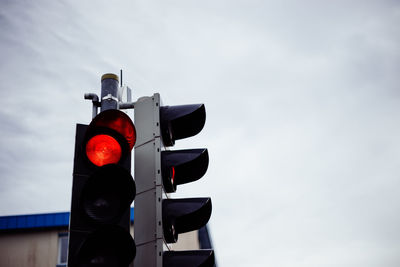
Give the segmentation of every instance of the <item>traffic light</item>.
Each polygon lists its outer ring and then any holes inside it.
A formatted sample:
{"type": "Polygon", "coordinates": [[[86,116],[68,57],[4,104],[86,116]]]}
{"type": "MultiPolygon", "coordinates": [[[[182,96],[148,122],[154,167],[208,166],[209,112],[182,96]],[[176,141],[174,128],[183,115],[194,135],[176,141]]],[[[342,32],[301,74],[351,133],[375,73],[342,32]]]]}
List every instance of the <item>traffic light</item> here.
{"type": "Polygon", "coordinates": [[[71,209],[68,265],[69,267],[82,266],[128,266],[132,261],[135,255],[135,245],[130,233],[130,206],[135,197],[136,191],[135,184],[131,175],[131,152],[136,140],[136,131],[133,123],[127,114],[116,109],[109,109],[101,112],[87,125],[78,124],[76,132],[71,209]]]}
{"type": "MultiPolygon", "coordinates": [[[[164,239],[167,243],[174,243],[178,241],[178,234],[200,229],[207,223],[211,215],[212,206],[210,198],[187,198],[183,199],[164,199],[162,203],[162,212],[164,239]]],[[[183,184],[195,181],[201,178],[207,171],[209,160],[207,149],[204,148],[200,149],[192,149],[165,151],[161,151],[161,158],[163,185],[165,193],[172,193],[176,191],[177,185],[183,184]]],[[[173,146],[176,140],[182,139],[196,135],[202,130],[205,123],[206,115],[204,104],[192,105],[168,106],[160,108],[160,122],[162,141],[165,146],[173,146]]],[[[214,257],[212,249],[199,251],[172,251],[164,252],[163,259],[163,267],[182,266],[214,266],[214,257]]]]}
{"type": "Polygon", "coordinates": [[[135,258],[135,266],[162,267],[172,267],[195,266],[210,267],[214,266],[214,250],[168,251],[164,251],[164,247],[168,244],[177,242],[179,234],[199,229],[207,223],[211,215],[212,206],[210,198],[193,198],[175,199],[169,198],[169,193],[175,192],[178,186],[198,180],[206,173],[209,161],[208,150],[204,148],[200,149],[168,150],[176,141],[196,135],[201,131],[205,123],[206,115],[204,104],[192,105],[162,106],[159,94],[153,96],[140,98],[135,105],[135,122],[138,132],[138,141],[135,148],[135,176],[137,187],[137,194],[135,202],[135,239],[137,247],[137,254],[135,258]]]}

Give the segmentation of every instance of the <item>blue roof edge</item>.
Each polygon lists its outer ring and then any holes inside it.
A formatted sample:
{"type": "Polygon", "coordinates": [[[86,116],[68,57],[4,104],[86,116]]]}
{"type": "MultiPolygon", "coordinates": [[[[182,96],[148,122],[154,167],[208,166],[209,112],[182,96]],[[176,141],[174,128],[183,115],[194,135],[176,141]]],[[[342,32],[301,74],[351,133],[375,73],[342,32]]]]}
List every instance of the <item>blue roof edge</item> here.
{"type": "MultiPolygon", "coordinates": [[[[70,212],[59,212],[55,213],[34,214],[24,215],[0,216],[0,231],[11,230],[18,230],[38,228],[47,228],[64,227],[68,227],[69,225],[70,212]]],[[[135,208],[131,207],[130,214],[130,220],[133,224],[134,216],[134,209],[135,208]]]]}

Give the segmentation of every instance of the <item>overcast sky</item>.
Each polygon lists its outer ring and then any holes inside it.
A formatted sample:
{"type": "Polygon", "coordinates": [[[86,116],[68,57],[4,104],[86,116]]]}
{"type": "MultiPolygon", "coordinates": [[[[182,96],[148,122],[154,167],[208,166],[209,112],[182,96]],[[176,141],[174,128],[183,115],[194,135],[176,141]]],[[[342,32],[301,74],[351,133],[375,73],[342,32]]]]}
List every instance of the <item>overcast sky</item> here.
{"type": "Polygon", "coordinates": [[[70,208],[75,123],[89,123],[91,118],[91,103],[83,99],[84,92],[100,93],[100,78],[103,73],[124,71],[124,83],[133,87],[133,99],[159,92],[165,104],[172,105],[196,103],[206,103],[207,120],[203,131],[195,137],[177,142],[176,148],[207,147],[211,156],[207,174],[195,183],[179,186],[177,196],[211,196],[213,203],[213,213],[210,220],[210,229],[219,266],[350,266],[400,266],[400,74],[400,3],[396,1],[254,1],[250,0],[156,1],[25,1],[3,0],[0,4],[0,138],[0,216],[6,215],[66,211],[70,208]]]}

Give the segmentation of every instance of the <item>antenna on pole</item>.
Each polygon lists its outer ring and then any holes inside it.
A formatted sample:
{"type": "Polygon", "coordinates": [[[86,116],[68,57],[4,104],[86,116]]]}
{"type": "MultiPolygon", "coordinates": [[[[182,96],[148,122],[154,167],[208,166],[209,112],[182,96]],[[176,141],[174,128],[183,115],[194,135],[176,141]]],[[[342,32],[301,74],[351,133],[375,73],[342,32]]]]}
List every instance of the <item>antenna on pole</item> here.
{"type": "Polygon", "coordinates": [[[121,68],[120,73],[120,85],[122,88],[123,84],[123,77],[122,74],[123,76],[122,72],[123,72],[121,68]]]}

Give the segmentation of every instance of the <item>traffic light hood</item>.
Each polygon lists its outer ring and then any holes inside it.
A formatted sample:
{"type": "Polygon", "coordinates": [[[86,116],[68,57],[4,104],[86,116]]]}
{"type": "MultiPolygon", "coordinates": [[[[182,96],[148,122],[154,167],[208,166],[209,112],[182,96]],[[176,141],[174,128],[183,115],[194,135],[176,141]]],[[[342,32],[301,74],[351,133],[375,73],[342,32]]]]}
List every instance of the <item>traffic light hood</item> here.
{"type": "Polygon", "coordinates": [[[88,134],[95,134],[100,129],[109,129],[114,131],[121,135],[127,141],[130,151],[133,148],[136,141],[136,130],[134,125],[132,121],[129,116],[120,110],[110,109],[111,110],[106,110],[98,114],[92,121],[89,126],[88,130],[88,134]]]}
{"type": "Polygon", "coordinates": [[[215,263],[214,250],[199,250],[177,251],[167,251],[163,253],[163,266],[172,267],[214,267],[215,263]]]}
{"type": "Polygon", "coordinates": [[[167,243],[172,243],[176,242],[178,238],[178,234],[196,230],[204,226],[208,221],[211,215],[212,207],[211,198],[185,198],[183,199],[164,199],[162,203],[162,211],[163,221],[164,237],[167,243]]]}
{"type": "Polygon", "coordinates": [[[190,105],[166,106],[160,106],[160,114],[161,128],[163,143],[166,146],[173,146],[176,140],[182,139],[193,136],[199,133],[203,128],[205,123],[206,117],[206,113],[204,104],[192,104],[190,105]]]}
{"type": "Polygon", "coordinates": [[[176,191],[176,186],[182,184],[193,182],[201,178],[206,172],[208,168],[209,159],[208,155],[208,151],[205,147],[201,149],[192,149],[169,151],[164,151],[161,153],[162,169],[162,175],[163,179],[164,187],[167,193],[171,193],[176,191]]]}

